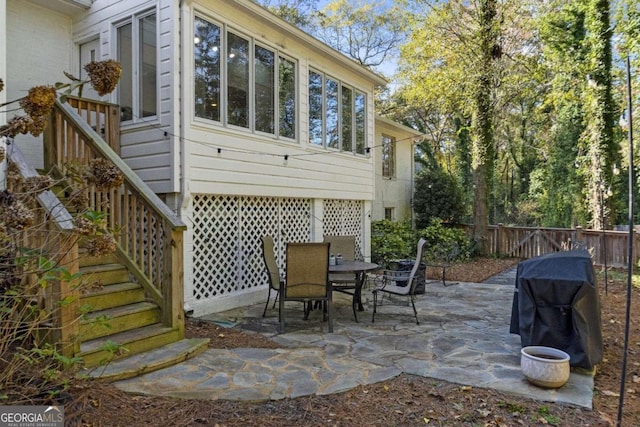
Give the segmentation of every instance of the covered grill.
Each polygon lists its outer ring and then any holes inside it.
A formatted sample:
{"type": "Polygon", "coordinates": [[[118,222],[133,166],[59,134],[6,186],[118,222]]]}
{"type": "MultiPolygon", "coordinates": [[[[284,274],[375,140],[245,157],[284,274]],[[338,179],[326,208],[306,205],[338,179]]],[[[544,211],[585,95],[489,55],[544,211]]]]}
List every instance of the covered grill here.
{"type": "Polygon", "coordinates": [[[530,345],[553,347],[564,351],[570,355],[570,366],[592,369],[603,357],[603,347],[599,297],[592,262],[587,251],[580,250],[554,253],[526,260],[518,264],[511,318],[510,332],[520,335],[523,348],[530,345]]]}

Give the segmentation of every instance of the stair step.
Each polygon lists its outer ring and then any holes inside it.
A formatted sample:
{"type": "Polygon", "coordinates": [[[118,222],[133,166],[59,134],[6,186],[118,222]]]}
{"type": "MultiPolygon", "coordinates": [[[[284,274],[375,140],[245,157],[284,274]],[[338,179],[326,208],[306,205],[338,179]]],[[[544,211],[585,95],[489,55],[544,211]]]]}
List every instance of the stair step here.
{"type": "Polygon", "coordinates": [[[121,380],[134,377],[173,365],[196,356],[206,350],[209,339],[184,339],[147,351],[118,360],[112,361],[106,366],[83,372],[81,372],[93,378],[106,378],[110,380],[121,380]]]}
{"type": "Polygon", "coordinates": [[[143,287],[137,283],[127,282],[100,287],[99,289],[91,289],[81,296],[81,304],[90,306],[92,312],[145,301],[145,292],[143,287]]]}
{"type": "Polygon", "coordinates": [[[99,338],[84,342],[80,344],[80,352],[76,355],[83,359],[83,365],[88,368],[106,364],[107,363],[157,348],[163,345],[178,341],[183,338],[178,330],[157,323],[155,324],[118,333],[105,338],[99,338]],[[121,350],[113,352],[105,349],[105,345],[110,342],[121,346],[121,350]]]}
{"type": "Polygon", "coordinates": [[[88,267],[100,265],[114,264],[118,264],[118,258],[115,252],[110,254],[97,256],[89,255],[85,248],[79,248],[79,267],[88,267]]]}
{"type": "Polygon", "coordinates": [[[117,333],[153,324],[158,322],[160,318],[160,309],[156,304],[149,302],[141,302],[137,303],[91,312],[80,323],[80,336],[82,341],[86,341],[97,338],[111,335],[117,333]]]}
{"type": "Polygon", "coordinates": [[[85,286],[89,286],[93,283],[99,283],[103,285],[108,285],[117,283],[128,282],[130,281],[129,273],[124,265],[120,264],[107,264],[103,265],[98,265],[82,267],[79,269],[82,274],[80,279],[85,286]]]}

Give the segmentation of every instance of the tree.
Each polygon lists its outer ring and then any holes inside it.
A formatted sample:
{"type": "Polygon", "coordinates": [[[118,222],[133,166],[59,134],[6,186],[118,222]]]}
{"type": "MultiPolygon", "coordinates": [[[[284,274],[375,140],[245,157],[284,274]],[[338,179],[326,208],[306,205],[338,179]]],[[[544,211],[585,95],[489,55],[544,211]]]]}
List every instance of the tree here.
{"type": "Polygon", "coordinates": [[[402,47],[400,73],[407,98],[416,104],[440,109],[443,113],[436,116],[446,118],[446,125],[454,136],[453,146],[465,147],[466,140],[457,138],[469,130],[474,199],[473,207],[474,238],[481,249],[486,249],[489,214],[488,209],[495,153],[494,142],[494,111],[498,84],[501,78],[500,69],[504,46],[500,44],[501,25],[507,6],[512,2],[505,2],[499,12],[497,0],[484,0],[476,2],[454,0],[431,6],[425,11],[414,13],[409,23],[411,30],[411,39],[402,47]]]}
{"type": "Polygon", "coordinates": [[[612,88],[612,59],[611,42],[612,30],[610,26],[609,9],[610,5],[608,0],[588,0],[585,17],[586,41],[588,48],[588,55],[586,65],[588,82],[585,92],[585,104],[586,127],[582,137],[588,165],[587,181],[588,185],[587,200],[593,228],[600,229],[606,228],[605,216],[610,219],[615,216],[611,203],[605,204],[607,187],[612,181],[614,166],[617,161],[617,150],[614,141],[614,119],[617,115],[618,107],[613,103],[612,88]]]}
{"type": "Polygon", "coordinates": [[[288,22],[302,29],[307,29],[311,23],[310,16],[317,7],[318,0],[255,0],[253,1],[261,5],[288,22]]]}
{"type": "Polygon", "coordinates": [[[463,195],[458,182],[455,177],[440,168],[435,168],[422,171],[417,177],[415,182],[414,207],[416,219],[416,229],[427,228],[434,218],[438,218],[448,223],[459,223],[464,216],[465,209],[463,195]]]}
{"type": "Polygon", "coordinates": [[[478,69],[472,79],[473,100],[472,135],[472,166],[474,177],[473,239],[480,249],[480,253],[485,254],[489,253],[488,240],[490,178],[493,171],[494,150],[493,131],[493,109],[492,100],[494,89],[495,63],[501,56],[501,48],[498,41],[499,25],[497,19],[497,0],[481,0],[478,12],[479,17],[477,34],[479,47],[478,69]]]}
{"type": "Polygon", "coordinates": [[[404,39],[404,8],[407,2],[402,0],[393,2],[390,6],[387,2],[380,0],[373,1],[361,0],[335,0],[330,2],[322,9],[316,12],[312,17],[315,26],[311,32],[321,40],[366,67],[375,68],[384,64],[396,55],[398,44],[404,39]]]}

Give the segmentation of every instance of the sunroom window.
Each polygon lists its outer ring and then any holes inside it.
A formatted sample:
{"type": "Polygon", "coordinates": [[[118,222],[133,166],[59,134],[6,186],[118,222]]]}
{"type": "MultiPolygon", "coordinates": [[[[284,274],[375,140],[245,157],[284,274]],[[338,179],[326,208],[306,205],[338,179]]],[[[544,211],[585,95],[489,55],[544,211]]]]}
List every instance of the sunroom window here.
{"type": "Polygon", "coordinates": [[[221,68],[220,58],[221,42],[221,31],[220,27],[196,17],[195,20],[194,51],[195,67],[194,75],[195,95],[195,116],[216,121],[220,121],[220,90],[221,68]]]}
{"type": "Polygon", "coordinates": [[[366,131],[365,127],[366,119],[366,97],[364,93],[331,77],[315,71],[310,71],[309,76],[309,143],[315,145],[347,152],[359,154],[365,154],[366,148],[366,131]]]}
{"type": "Polygon", "coordinates": [[[117,46],[117,58],[122,68],[121,78],[118,87],[118,100],[121,110],[121,121],[128,121],[155,116],[157,112],[157,32],[156,16],[154,12],[133,16],[132,19],[116,28],[117,46]]]}
{"type": "Polygon", "coordinates": [[[297,102],[296,91],[296,63],[280,54],[277,50],[260,44],[253,39],[229,30],[222,24],[213,23],[202,17],[196,17],[194,28],[194,71],[195,83],[194,90],[195,116],[228,125],[283,138],[296,139],[297,102]],[[223,61],[220,56],[221,51],[226,53],[223,61]]]}

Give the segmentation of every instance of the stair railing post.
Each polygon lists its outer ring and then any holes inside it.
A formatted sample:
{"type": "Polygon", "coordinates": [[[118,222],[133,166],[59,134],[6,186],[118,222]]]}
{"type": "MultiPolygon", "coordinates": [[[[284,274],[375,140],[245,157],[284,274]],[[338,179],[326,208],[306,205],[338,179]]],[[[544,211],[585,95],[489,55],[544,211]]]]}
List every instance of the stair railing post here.
{"type": "Polygon", "coordinates": [[[181,337],[184,333],[184,316],[183,312],[184,300],[182,285],[184,273],[183,252],[183,231],[170,228],[170,224],[165,224],[167,230],[170,230],[170,234],[165,244],[165,270],[163,273],[163,287],[162,292],[164,299],[163,315],[165,324],[179,330],[181,337]]]}
{"type": "MultiPolygon", "coordinates": [[[[79,315],[80,297],[79,282],[82,278],[71,281],[55,280],[47,285],[48,290],[46,304],[47,311],[52,315],[51,324],[52,328],[50,332],[51,338],[48,342],[57,343],[59,352],[66,357],[71,357],[79,352],[79,315]]],[[[78,247],[77,236],[72,232],[61,232],[50,227],[50,234],[57,236],[49,240],[47,251],[50,257],[55,260],[57,265],[67,270],[71,276],[79,272],[78,247]]]]}

